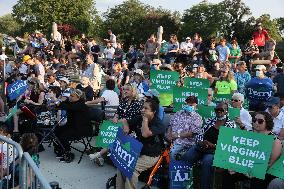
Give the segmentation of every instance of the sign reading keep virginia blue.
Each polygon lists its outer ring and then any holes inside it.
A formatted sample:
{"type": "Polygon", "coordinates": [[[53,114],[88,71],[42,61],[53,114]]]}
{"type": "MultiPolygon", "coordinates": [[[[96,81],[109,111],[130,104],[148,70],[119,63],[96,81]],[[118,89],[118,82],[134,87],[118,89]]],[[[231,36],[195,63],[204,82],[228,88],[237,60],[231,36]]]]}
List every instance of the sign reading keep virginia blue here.
{"type": "Polygon", "coordinates": [[[191,166],[188,162],[182,161],[171,161],[170,164],[170,189],[191,189],[193,188],[192,165],[191,166]]]}
{"type": "Polygon", "coordinates": [[[122,130],[122,128],[119,128],[117,133],[116,140],[109,146],[111,150],[111,155],[110,157],[115,166],[121,171],[123,175],[129,178],[131,178],[133,174],[137,161],[140,155],[141,150],[143,145],[138,141],[134,139],[134,138],[124,134],[122,130]]]}
{"type": "Polygon", "coordinates": [[[26,91],[27,87],[28,89],[27,81],[19,80],[17,80],[17,81],[9,85],[7,88],[8,95],[10,100],[13,100],[17,98],[26,91]]]}

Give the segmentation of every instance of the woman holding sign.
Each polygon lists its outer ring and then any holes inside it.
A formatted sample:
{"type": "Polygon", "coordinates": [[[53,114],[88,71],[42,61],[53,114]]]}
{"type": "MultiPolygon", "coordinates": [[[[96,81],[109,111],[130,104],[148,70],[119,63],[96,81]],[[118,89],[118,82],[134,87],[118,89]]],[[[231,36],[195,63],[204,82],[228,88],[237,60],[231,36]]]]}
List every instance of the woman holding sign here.
{"type": "Polygon", "coordinates": [[[116,182],[116,189],[137,189],[138,177],[141,172],[146,170],[152,167],[156,164],[163,149],[163,137],[165,133],[165,128],[158,116],[159,114],[159,105],[154,99],[149,99],[144,102],[143,108],[140,115],[132,119],[123,119],[123,130],[126,135],[131,131],[134,131],[137,137],[136,139],[143,144],[142,150],[141,151],[140,156],[137,161],[134,172],[131,179],[124,177],[120,171],[118,171],[116,182]]]}
{"type": "MultiPolygon", "coordinates": [[[[273,135],[275,140],[273,145],[269,163],[268,166],[271,167],[274,162],[279,158],[281,154],[282,146],[281,142],[272,132],[272,130],[274,126],[273,119],[269,113],[265,112],[257,112],[253,117],[252,121],[253,123],[253,132],[259,133],[267,135],[273,135]]],[[[223,175],[223,181],[222,188],[224,189],[228,189],[228,188],[232,189],[236,188],[235,183],[239,181],[249,179],[246,175],[238,173],[236,173],[232,171],[225,171],[223,175]]],[[[256,178],[251,178],[251,189],[267,189],[269,183],[274,177],[270,175],[266,174],[265,180],[261,180],[256,178]]]]}

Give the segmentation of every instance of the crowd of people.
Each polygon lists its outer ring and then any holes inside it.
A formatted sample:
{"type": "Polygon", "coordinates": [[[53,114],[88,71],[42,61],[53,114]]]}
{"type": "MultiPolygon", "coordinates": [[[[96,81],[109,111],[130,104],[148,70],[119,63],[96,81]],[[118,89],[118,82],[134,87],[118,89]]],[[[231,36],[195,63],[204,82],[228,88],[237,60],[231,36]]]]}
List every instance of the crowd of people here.
{"type": "MultiPolygon", "coordinates": [[[[37,120],[35,124],[52,125],[59,123],[54,133],[60,141],[53,144],[56,156],[60,161],[69,163],[74,160],[74,155],[71,151],[70,142],[79,137],[92,135],[91,114],[90,107],[95,104],[102,104],[106,106],[116,106],[117,110],[112,119],[113,123],[122,122],[124,133],[134,137],[143,144],[142,150],[131,179],[125,177],[118,171],[116,184],[119,189],[136,189],[139,174],[155,165],[163,150],[164,138],[172,144],[170,155],[171,161],[183,160],[193,164],[201,163],[201,189],[212,189],[214,174],[213,160],[220,127],[238,128],[250,132],[255,132],[274,136],[274,143],[269,165],[270,166],[280,157],[284,138],[284,67],[278,60],[275,50],[276,42],[269,35],[268,31],[259,23],[247,44],[238,44],[237,39],[227,40],[223,38],[219,39],[214,38],[204,41],[200,35],[196,33],[193,37],[186,37],[184,42],[179,43],[177,35],[172,34],[168,42],[164,40],[159,42],[154,35],[150,35],[149,39],[138,47],[130,46],[127,52],[112,31],[108,29],[109,39],[104,39],[102,44],[98,44],[95,38],[88,38],[83,34],[80,40],[58,34],[48,41],[43,34],[36,32],[29,35],[29,42],[24,49],[18,52],[17,57],[6,59],[1,58],[1,80],[8,86],[18,80],[26,80],[28,84],[28,89],[15,100],[9,99],[9,93],[1,98],[0,104],[0,111],[3,118],[7,115],[6,107],[10,110],[16,106],[18,110],[11,118],[4,123],[8,128],[7,133],[16,141],[23,133],[33,132],[34,126],[27,127],[23,121],[27,113],[22,107],[26,107],[36,116],[37,120]],[[176,86],[182,87],[186,77],[207,79],[210,83],[207,106],[213,106],[216,115],[205,122],[197,112],[198,102],[198,97],[188,96],[185,101],[182,110],[170,115],[170,122],[165,122],[165,107],[161,106],[159,92],[151,87],[150,72],[154,70],[175,71],[179,73],[179,79],[176,86]],[[231,100],[223,102],[213,102],[212,97],[216,94],[232,94],[231,100]],[[229,107],[240,108],[240,116],[233,119],[228,118],[229,107]],[[263,63],[255,66],[253,62],[258,60],[263,63]],[[243,105],[247,100],[249,104],[248,110],[243,105]]],[[[267,188],[271,189],[284,188],[284,181],[267,174],[264,180],[254,178],[229,170],[222,170],[222,189],[235,188],[235,183],[242,180],[250,180],[250,188],[267,188]]],[[[103,166],[108,150],[106,148],[89,155],[98,165],[103,166]]],[[[38,151],[44,150],[43,146],[39,146],[38,151]]]]}

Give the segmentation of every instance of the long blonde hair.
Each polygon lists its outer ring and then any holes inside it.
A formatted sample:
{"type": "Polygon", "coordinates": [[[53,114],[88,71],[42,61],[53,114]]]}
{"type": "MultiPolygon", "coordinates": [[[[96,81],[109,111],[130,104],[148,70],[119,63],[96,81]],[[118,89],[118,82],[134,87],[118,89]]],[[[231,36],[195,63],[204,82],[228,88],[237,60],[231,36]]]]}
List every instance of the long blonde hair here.
{"type": "MultiPolygon", "coordinates": [[[[139,94],[138,96],[137,86],[134,84],[128,83],[123,86],[125,87],[130,87],[133,95],[133,97],[131,97],[135,100],[139,100],[139,94]]],[[[122,96],[124,99],[125,97],[124,92],[123,91],[122,96]]]]}

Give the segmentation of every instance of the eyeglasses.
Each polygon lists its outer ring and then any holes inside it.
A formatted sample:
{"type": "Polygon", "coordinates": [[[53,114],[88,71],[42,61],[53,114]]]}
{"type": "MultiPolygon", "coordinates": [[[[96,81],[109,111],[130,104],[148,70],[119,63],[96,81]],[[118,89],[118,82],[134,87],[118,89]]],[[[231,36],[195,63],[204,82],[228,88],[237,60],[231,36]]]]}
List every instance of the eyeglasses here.
{"type": "Polygon", "coordinates": [[[231,101],[235,102],[239,102],[240,100],[235,99],[231,99],[231,101]]]}
{"type": "Polygon", "coordinates": [[[259,119],[253,118],[252,121],[254,123],[258,122],[256,123],[260,124],[263,124],[265,120],[263,119],[259,119]]]}
{"type": "Polygon", "coordinates": [[[215,112],[222,112],[222,113],[226,111],[222,108],[214,108],[215,112]]]}

